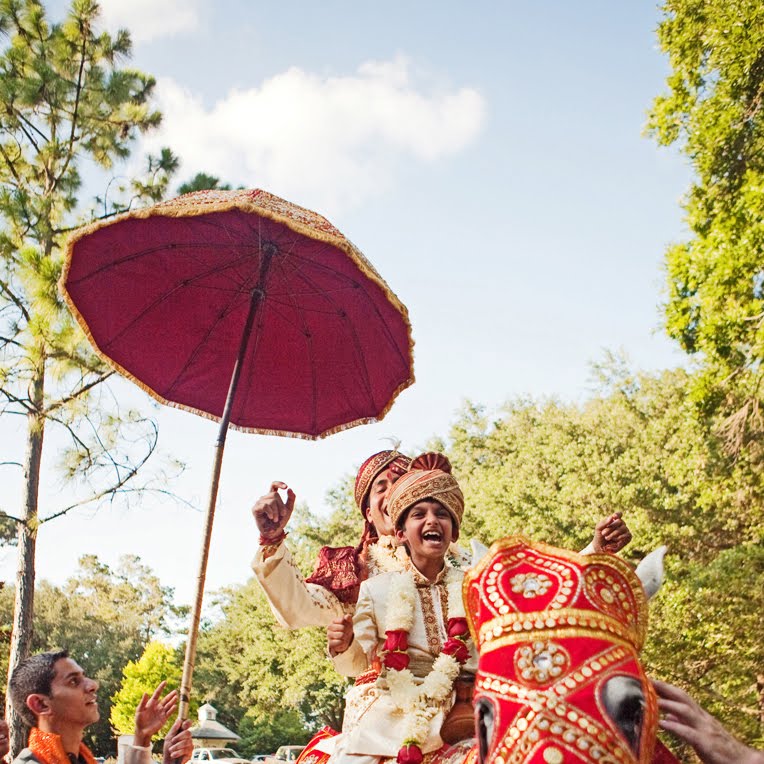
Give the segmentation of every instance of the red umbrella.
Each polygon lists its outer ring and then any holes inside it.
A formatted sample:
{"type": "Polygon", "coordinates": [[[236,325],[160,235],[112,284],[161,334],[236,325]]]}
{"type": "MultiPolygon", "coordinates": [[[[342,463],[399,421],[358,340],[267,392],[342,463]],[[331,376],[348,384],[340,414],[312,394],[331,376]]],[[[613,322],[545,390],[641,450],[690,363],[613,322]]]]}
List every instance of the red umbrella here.
{"type": "Polygon", "coordinates": [[[220,421],[194,609],[182,685],[182,702],[188,700],[213,516],[226,433],[229,425],[246,431],[316,439],[355,425],[382,419],[400,391],[413,383],[412,337],[406,309],[358,249],[322,216],[260,190],[197,192],[79,230],[68,243],[60,290],[96,350],[111,364],[158,400],[220,421]]]}

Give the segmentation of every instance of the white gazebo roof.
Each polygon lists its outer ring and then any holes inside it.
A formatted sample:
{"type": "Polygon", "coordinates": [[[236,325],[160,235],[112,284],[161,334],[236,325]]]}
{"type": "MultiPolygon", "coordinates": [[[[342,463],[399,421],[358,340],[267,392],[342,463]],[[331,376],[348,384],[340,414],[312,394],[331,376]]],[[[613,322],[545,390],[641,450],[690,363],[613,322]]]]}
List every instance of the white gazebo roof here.
{"type": "Polygon", "coordinates": [[[235,742],[241,739],[239,735],[229,729],[216,720],[217,712],[215,708],[210,704],[206,703],[199,708],[198,712],[199,724],[191,728],[191,737],[196,740],[200,739],[235,742]]]}

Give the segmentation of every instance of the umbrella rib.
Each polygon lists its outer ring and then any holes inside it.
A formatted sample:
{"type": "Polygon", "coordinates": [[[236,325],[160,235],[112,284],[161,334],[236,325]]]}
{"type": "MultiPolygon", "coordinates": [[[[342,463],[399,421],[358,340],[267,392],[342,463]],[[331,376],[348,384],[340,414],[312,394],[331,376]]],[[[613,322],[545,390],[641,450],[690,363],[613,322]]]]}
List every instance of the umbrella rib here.
{"type": "MultiPolygon", "coordinates": [[[[175,285],[170,289],[164,292],[135,316],[116,334],[105,344],[104,349],[111,347],[140,320],[157,306],[169,298],[173,293],[186,286],[213,273],[220,272],[239,263],[232,263],[223,267],[211,268],[207,271],[191,278],[185,279],[175,285]]],[[[241,294],[241,288],[232,294],[241,294]]]]}
{"type": "MultiPolygon", "coordinates": [[[[339,272],[314,258],[309,258],[302,255],[295,248],[301,236],[296,234],[287,228],[280,235],[275,237],[280,249],[286,256],[285,258],[277,258],[277,262],[281,263],[291,259],[293,261],[301,261],[311,266],[322,270],[334,276],[348,281],[352,287],[357,288],[360,286],[360,282],[351,276],[339,272]],[[283,240],[287,240],[290,246],[285,248],[281,245],[283,240]]],[[[262,241],[263,238],[261,229],[262,219],[258,217],[258,226],[256,230],[252,225],[250,228],[258,237],[262,241]]],[[[334,250],[338,250],[336,246],[331,244],[325,244],[316,240],[310,240],[314,243],[329,247],[334,250]]],[[[339,250],[345,257],[347,254],[339,250]]]]}
{"type": "MultiPolygon", "coordinates": [[[[235,291],[240,291],[242,284],[247,282],[247,278],[237,271],[234,271],[235,277],[229,273],[229,269],[236,269],[238,265],[248,262],[250,259],[247,255],[239,256],[238,253],[232,250],[231,253],[235,255],[237,259],[229,263],[224,267],[220,267],[218,271],[223,277],[231,282],[235,291]]],[[[202,267],[207,263],[203,258],[198,256],[192,251],[184,252],[187,259],[196,263],[202,267]]],[[[229,291],[221,287],[215,287],[207,286],[202,284],[201,288],[212,291],[229,291]]],[[[204,277],[215,271],[213,270],[201,273],[198,278],[204,277]]],[[[245,243],[238,244],[238,242],[233,249],[237,249],[242,246],[252,246],[245,243]]],[[[201,248],[208,245],[203,244],[194,244],[193,248],[201,248]]]]}
{"type": "MultiPolygon", "coordinates": [[[[397,344],[387,323],[384,319],[374,300],[370,296],[369,291],[364,283],[351,280],[355,287],[362,290],[368,304],[376,314],[383,331],[388,341],[402,364],[406,365],[407,361],[397,344]]],[[[368,376],[367,366],[361,348],[357,333],[351,322],[344,316],[343,320],[350,329],[363,372],[363,380],[372,406],[375,405],[368,376]]],[[[326,291],[318,288],[302,268],[298,267],[292,262],[294,274],[305,282],[307,286],[313,289],[313,293],[323,298],[335,308],[334,314],[338,315],[338,306],[326,291]]],[[[333,274],[337,273],[321,263],[296,256],[295,259],[299,259],[312,266],[314,265],[333,274]]]]}
{"type": "MultiPolygon", "coordinates": [[[[202,218],[197,222],[201,225],[207,226],[223,232],[229,238],[230,246],[236,249],[242,247],[246,247],[250,249],[254,249],[252,242],[245,238],[238,240],[233,236],[232,227],[224,224],[223,222],[213,219],[202,218]]],[[[263,240],[262,233],[258,230],[256,233],[258,239],[257,248],[258,254],[260,254],[263,240]]],[[[252,226],[248,224],[249,231],[254,232],[252,226]]],[[[244,222],[247,222],[249,216],[248,214],[244,222]]],[[[259,224],[263,218],[258,217],[259,224]]]]}
{"type": "MultiPolygon", "coordinates": [[[[348,288],[358,288],[362,286],[360,281],[353,278],[352,276],[345,274],[339,272],[327,265],[318,261],[303,256],[298,253],[292,254],[293,260],[298,260],[310,266],[324,271],[336,277],[346,280],[348,283],[348,288]]],[[[297,270],[297,265],[295,262],[295,270],[297,270]]]]}
{"type": "MultiPolygon", "coordinates": [[[[287,283],[286,267],[288,263],[292,268],[291,273],[304,277],[305,284],[313,290],[303,293],[321,296],[326,296],[330,292],[317,287],[304,276],[304,272],[300,265],[302,263],[313,268],[320,269],[333,277],[345,279],[349,283],[349,287],[341,287],[333,291],[339,292],[345,291],[349,288],[363,288],[361,282],[353,279],[349,276],[329,267],[315,259],[307,258],[291,250],[285,253],[285,257],[276,259],[277,266],[284,272],[284,282],[287,283]]],[[[298,294],[303,295],[287,288],[284,293],[287,296],[298,294]]]]}
{"type": "MultiPolygon", "coordinates": [[[[324,271],[333,276],[342,278],[349,282],[349,287],[341,288],[332,291],[340,292],[345,291],[349,288],[361,289],[368,298],[369,294],[366,284],[345,274],[340,273],[321,262],[293,253],[291,257],[294,274],[301,277],[312,291],[306,292],[306,294],[313,294],[329,300],[330,291],[318,288],[294,261],[298,260],[307,265],[324,271]]],[[[384,327],[391,345],[395,347],[402,362],[406,364],[406,360],[398,349],[396,344],[375,304],[369,299],[381,323],[384,327]]],[[[316,308],[305,309],[303,310],[318,313],[324,312],[316,308]]],[[[281,267],[285,267],[286,259],[278,259],[278,263],[281,267]]],[[[326,314],[336,314],[336,310],[328,309],[326,314]]],[[[297,294],[292,290],[284,293],[288,295],[297,294]]],[[[332,305],[336,304],[330,301],[332,305]]]]}
{"type": "MultiPolygon", "coordinates": [[[[325,291],[321,290],[311,281],[309,276],[302,269],[296,268],[293,271],[294,276],[303,280],[309,287],[313,287],[315,294],[328,302],[335,307],[334,314],[339,317],[349,330],[360,366],[363,384],[367,394],[368,399],[372,408],[375,406],[375,402],[362,347],[355,328],[345,312],[325,291]]],[[[362,289],[366,295],[367,294],[363,286],[359,284],[358,288],[362,289]]]]}
{"type": "MultiPolygon", "coordinates": [[[[287,290],[285,294],[288,300],[291,301],[294,312],[298,315],[301,320],[302,328],[302,333],[306,340],[310,361],[309,366],[311,374],[311,398],[312,404],[311,421],[313,432],[317,431],[317,413],[318,399],[315,357],[315,349],[310,331],[304,318],[304,311],[299,305],[294,298],[294,294],[287,290]]],[[[285,269],[283,261],[279,260],[276,264],[276,271],[284,271],[285,269]]],[[[283,279],[286,280],[286,274],[281,274],[283,279]]],[[[294,271],[301,277],[301,273],[294,271]]],[[[273,307],[271,309],[278,313],[273,307]]]]}
{"type": "MultiPolygon", "coordinates": [[[[168,388],[168,392],[174,390],[187,370],[192,366],[196,358],[206,344],[216,328],[235,307],[233,301],[225,311],[221,312],[216,321],[208,329],[204,337],[196,346],[168,388]]],[[[254,333],[254,345],[252,351],[253,361],[256,354],[259,343],[263,318],[267,303],[267,289],[261,307],[258,312],[257,329],[254,333]]],[[[228,233],[229,229],[217,223],[210,221],[203,221],[207,224],[217,228],[221,228],[228,233]]],[[[258,252],[264,238],[258,231],[258,252]]],[[[239,265],[243,259],[232,264],[231,267],[239,265]]],[[[249,395],[249,387],[245,395],[245,403],[249,395]]],[[[248,244],[249,249],[253,248],[253,244],[248,244]]]]}
{"type": "MultiPolygon", "coordinates": [[[[116,259],[97,268],[78,278],[71,278],[67,280],[67,288],[71,285],[79,285],[100,274],[104,271],[115,269],[134,260],[170,249],[200,249],[204,248],[225,249],[231,249],[231,245],[212,242],[201,243],[192,242],[181,245],[162,244],[116,259]]],[[[246,247],[251,250],[252,244],[242,243],[233,245],[237,248],[246,247]]],[[[242,262],[247,262],[243,256],[240,260],[225,266],[226,269],[242,262]]]]}
{"type": "Polygon", "coordinates": [[[169,395],[179,383],[184,374],[193,363],[217,327],[236,307],[234,300],[219,314],[217,318],[207,330],[202,340],[198,342],[171,383],[166,389],[169,395]]]}

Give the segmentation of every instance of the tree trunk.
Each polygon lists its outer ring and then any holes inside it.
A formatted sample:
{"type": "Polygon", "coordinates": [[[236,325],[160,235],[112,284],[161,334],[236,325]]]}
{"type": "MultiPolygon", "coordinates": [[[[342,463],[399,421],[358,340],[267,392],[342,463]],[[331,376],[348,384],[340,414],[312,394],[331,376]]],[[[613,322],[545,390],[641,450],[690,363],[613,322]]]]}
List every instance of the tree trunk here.
{"type": "MultiPolygon", "coordinates": [[[[35,410],[27,414],[27,443],[24,467],[25,492],[22,519],[18,529],[18,541],[15,601],[8,670],[9,680],[16,666],[29,655],[32,640],[35,574],[35,556],[38,509],[38,497],[45,419],[40,413],[43,407],[45,373],[44,358],[42,353],[33,385],[31,396],[35,410]]],[[[6,717],[9,727],[11,757],[15,757],[26,745],[28,730],[27,725],[13,709],[10,700],[10,685],[6,697],[6,717]]]]}

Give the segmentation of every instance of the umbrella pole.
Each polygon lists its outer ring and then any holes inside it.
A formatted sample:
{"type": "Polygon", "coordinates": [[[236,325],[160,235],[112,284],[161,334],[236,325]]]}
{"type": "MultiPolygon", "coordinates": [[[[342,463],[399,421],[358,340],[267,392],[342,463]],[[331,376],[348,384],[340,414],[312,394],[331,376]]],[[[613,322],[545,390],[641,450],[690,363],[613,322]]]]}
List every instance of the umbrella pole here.
{"type": "MultiPolygon", "coordinates": [[[[198,635],[209,550],[225,443],[235,395],[245,355],[256,313],[264,294],[259,285],[252,291],[249,310],[242,334],[238,355],[234,367],[214,449],[213,467],[196,584],[196,591],[185,654],[178,713],[179,718],[188,719],[190,697],[195,660],[198,635]]],[[[260,284],[264,283],[264,271],[267,267],[261,270],[260,284]]]]}

